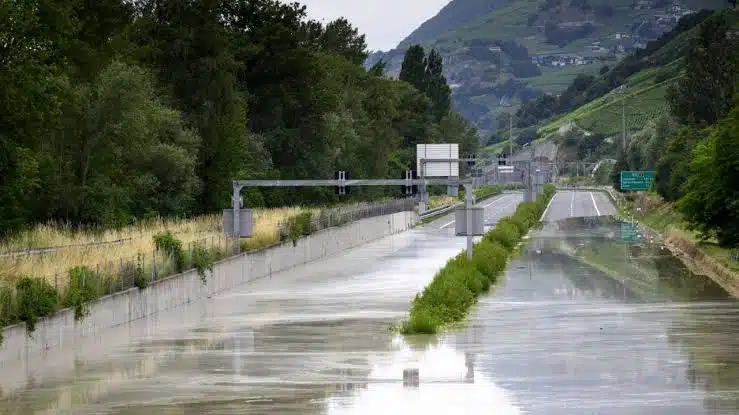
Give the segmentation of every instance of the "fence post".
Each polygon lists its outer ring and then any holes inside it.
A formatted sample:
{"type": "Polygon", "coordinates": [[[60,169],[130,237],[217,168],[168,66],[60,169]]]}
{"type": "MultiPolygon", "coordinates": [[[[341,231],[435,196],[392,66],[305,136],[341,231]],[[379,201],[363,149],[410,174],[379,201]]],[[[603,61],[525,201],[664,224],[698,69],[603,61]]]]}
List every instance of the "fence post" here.
{"type": "Polygon", "coordinates": [[[155,255],[156,251],[155,249],[151,252],[153,253],[152,260],[152,281],[156,281],[156,276],[157,278],[156,271],[156,257],[155,255]]]}
{"type": "Polygon", "coordinates": [[[58,271],[55,272],[54,281],[54,285],[57,290],[59,290],[58,283],[58,271]]]}
{"type": "Polygon", "coordinates": [[[112,265],[109,261],[106,265],[107,274],[109,275],[109,291],[108,293],[109,295],[113,293],[113,285],[114,283],[113,278],[112,265]]]}

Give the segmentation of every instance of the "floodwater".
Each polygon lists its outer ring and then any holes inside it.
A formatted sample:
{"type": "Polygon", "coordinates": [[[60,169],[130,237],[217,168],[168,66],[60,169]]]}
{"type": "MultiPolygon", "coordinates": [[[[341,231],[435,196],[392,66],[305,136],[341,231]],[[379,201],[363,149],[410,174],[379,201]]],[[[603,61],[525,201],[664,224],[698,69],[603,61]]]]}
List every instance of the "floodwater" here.
{"type": "Polygon", "coordinates": [[[437,269],[466,245],[464,239],[451,236],[453,229],[422,228],[378,241],[343,255],[262,280],[235,291],[111,330],[106,339],[91,339],[89,347],[48,357],[49,369],[27,374],[15,374],[13,383],[0,373],[6,393],[0,402],[0,413],[203,414],[404,414],[417,413],[576,414],[739,414],[739,304],[708,279],[691,274],[664,250],[648,243],[620,243],[620,225],[605,217],[569,219],[548,225],[517,260],[512,262],[507,279],[472,311],[468,328],[435,338],[421,336],[406,339],[390,334],[389,325],[405,316],[409,300],[426,285],[437,269]],[[404,386],[403,371],[418,368],[419,386],[404,386]],[[55,368],[53,362],[72,367],[72,374],[55,368]]]}

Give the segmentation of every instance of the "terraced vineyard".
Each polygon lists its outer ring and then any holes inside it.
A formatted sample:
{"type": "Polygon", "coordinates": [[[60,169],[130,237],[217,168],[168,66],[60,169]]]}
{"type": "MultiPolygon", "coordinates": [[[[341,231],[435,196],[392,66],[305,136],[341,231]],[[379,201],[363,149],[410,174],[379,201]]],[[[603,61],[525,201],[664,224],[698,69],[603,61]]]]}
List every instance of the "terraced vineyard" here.
{"type": "Polygon", "coordinates": [[[621,134],[622,99],[624,100],[627,132],[634,132],[642,130],[649,122],[668,113],[669,107],[666,98],[667,87],[682,75],[657,83],[655,81],[658,71],[650,73],[640,73],[627,80],[627,88],[624,97],[617,91],[613,91],[606,95],[587,104],[541,128],[539,132],[548,137],[558,133],[561,126],[571,122],[591,132],[611,136],[621,134]]]}

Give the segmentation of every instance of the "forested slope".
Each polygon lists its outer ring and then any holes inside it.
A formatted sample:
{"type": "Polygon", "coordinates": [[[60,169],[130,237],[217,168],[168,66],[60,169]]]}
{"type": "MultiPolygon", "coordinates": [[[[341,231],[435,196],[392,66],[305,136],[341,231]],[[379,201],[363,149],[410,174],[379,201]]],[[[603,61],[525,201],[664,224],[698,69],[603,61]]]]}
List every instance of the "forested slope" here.
{"type": "Polygon", "coordinates": [[[654,190],[661,200],[657,204],[668,202],[679,218],[675,224],[696,231],[698,235],[723,247],[739,248],[739,112],[739,10],[724,10],[716,12],[706,12],[684,17],[676,29],[597,77],[580,76],[561,96],[544,96],[522,107],[516,115],[519,126],[537,129],[570,150],[570,161],[595,160],[602,157],[617,158],[609,181],[615,188],[620,189],[620,172],[626,170],[656,170],[654,190]],[[626,147],[623,147],[620,127],[622,99],[626,102],[642,102],[637,113],[642,116],[654,115],[643,122],[633,123],[636,114],[629,114],[626,131],[626,147]],[[628,86],[623,96],[619,91],[622,86],[628,86]]]}
{"type": "MultiPolygon", "coordinates": [[[[335,170],[350,170],[354,178],[397,177],[413,162],[415,142],[458,142],[466,153],[476,146],[475,134],[462,118],[435,103],[445,97],[423,92],[407,83],[384,78],[379,71],[367,71],[361,66],[367,56],[365,38],[343,18],[324,25],[306,18],[305,7],[272,0],[174,0],[130,2],[121,0],[29,0],[0,2],[0,124],[0,236],[31,223],[60,219],[75,224],[120,225],[144,216],[184,216],[215,211],[230,205],[232,178],[332,178],[335,170]]],[[[244,198],[247,206],[334,202],[333,189],[282,189],[270,191],[245,191],[244,198]]],[[[387,195],[390,190],[378,189],[352,192],[352,199],[387,195]]]]}

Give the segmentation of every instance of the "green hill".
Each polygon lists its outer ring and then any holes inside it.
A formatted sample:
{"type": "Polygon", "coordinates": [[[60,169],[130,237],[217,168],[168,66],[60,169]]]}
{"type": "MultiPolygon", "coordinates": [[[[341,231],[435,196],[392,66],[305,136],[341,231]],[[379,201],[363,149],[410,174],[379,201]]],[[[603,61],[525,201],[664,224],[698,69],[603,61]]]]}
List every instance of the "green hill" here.
{"type": "Polygon", "coordinates": [[[408,45],[418,43],[438,50],[444,58],[445,73],[452,87],[455,108],[473,122],[486,138],[497,129],[500,112],[514,112],[524,103],[543,93],[560,93],[581,73],[596,75],[604,65],[613,66],[628,54],[674,28],[679,18],[689,11],[695,11],[699,8],[718,9],[729,5],[725,0],[528,0],[486,2],[476,0],[454,0],[400,43],[398,49],[372,54],[366,62],[368,66],[383,58],[387,63],[387,75],[398,76],[404,52],[408,45]]]}
{"type": "MultiPolygon", "coordinates": [[[[563,126],[574,124],[587,131],[608,136],[614,136],[621,133],[622,111],[625,116],[625,125],[627,134],[641,131],[651,122],[667,114],[669,108],[666,98],[667,88],[684,75],[684,59],[688,49],[698,35],[699,28],[695,26],[688,30],[678,34],[672,39],[659,47],[641,54],[633,55],[621,65],[599,78],[602,82],[617,72],[623,71],[629,66],[633,68],[643,68],[628,76],[622,84],[625,89],[615,88],[603,95],[590,101],[568,113],[543,124],[539,131],[546,138],[557,134],[563,126]]],[[[732,12],[733,25],[739,28],[739,15],[732,12]]]]}

